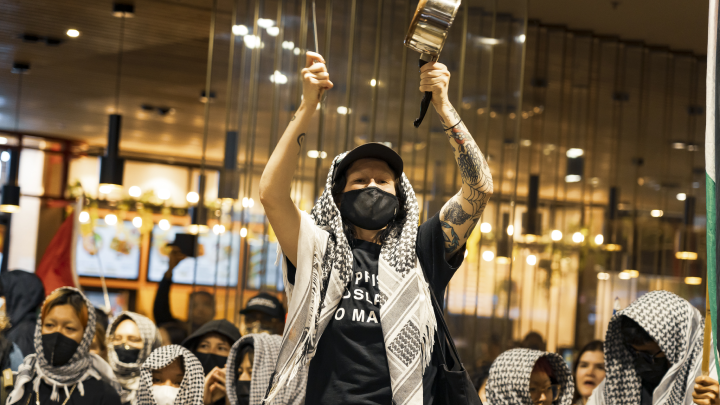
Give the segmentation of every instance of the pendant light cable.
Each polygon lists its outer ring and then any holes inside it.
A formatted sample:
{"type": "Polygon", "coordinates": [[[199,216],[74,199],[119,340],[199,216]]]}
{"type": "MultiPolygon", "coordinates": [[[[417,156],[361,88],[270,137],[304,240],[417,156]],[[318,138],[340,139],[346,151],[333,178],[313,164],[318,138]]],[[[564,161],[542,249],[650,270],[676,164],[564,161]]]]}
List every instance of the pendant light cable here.
{"type": "Polygon", "coordinates": [[[20,106],[21,104],[22,82],[24,71],[19,71],[18,73],[19,77],[18,81],[18,85],[16,101],[15,122],[15,132],[19,131],[20,106]]]}
{"type": "Polygon", "coordinates": [[[123,52],[124,40],[125,16],[124,13],[121,17],[120,31],[119,46],[117,66],[116,83],[115,106],[115,113],[119,115],[119,103],[121,80],[121,72],[123,52]]]}

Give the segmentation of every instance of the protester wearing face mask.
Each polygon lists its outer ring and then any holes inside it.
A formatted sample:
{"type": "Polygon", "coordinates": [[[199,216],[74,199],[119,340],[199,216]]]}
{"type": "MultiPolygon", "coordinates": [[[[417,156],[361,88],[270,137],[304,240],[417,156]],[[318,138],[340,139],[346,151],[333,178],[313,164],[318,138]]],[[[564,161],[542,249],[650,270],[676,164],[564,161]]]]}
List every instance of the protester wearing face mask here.
{"type": "MultiPolygon", "coordinates": [[[[688,302],[674,294],[666,291],[652,291],[642,296],[625,309],[616,313],[609,324],[604,347],[606,378],[595,390],[587,403],[591,405],[613,404],[618,405],[693,404],[694,381],[701,376],[704,320],[699,311],[688,302]]],[[[717,392],[716,375],[706,381],[717,392]]]]}
{"type": "Polygon", "coordinates": [[[605,378],[605,366],[603,346],[603,341],[592,341],[583,347],[579,353],[573,369],[574,372],[576,391],[572,402],[576,405],[585,405],[594,390],[605,378]]]}
{"type": "Polygon", "coordinates": [[[179,345],[169,345],[155,349],[141,367],[140,382],[140,387],[138,391],[138,405],[203,405],[203,376],[202,367],[199,361],[190,351],[179,345]]]}
{"type": "Polygon", "coordinates": [[[241,322],[242,335],[254,333],[264,333],[282,335],[285,322],[285,311],[281,302],[277,297],[268,293],[262,292],[249,300],[245,308],[239,313],[242,315],[241,322]]]}
{"type": "Polygon", "coordinates": [[[228,321],[223,319],[208,322],[185,340],[182,345],[193,353],[198,359],[203,367],[204,375],[208,375],[214,368],[224,369],[232,346],[241,336],[238,328],[233,324],[228,321]]]}
{"type": "Polygon", "coordinates": [[[448,97],[450,72],[442,63],[429,62],[420,69],[420,91],[433,92],[432,100],[457,163],[462,184],[461,190],[447,201],[439,212],[420,225],[420,209],[412,186],[403,172],[403,159],[386,144],[369,143],[337,156],[331,165],[323,193],[309,215],[298,208],[291,199],[291,185],[303,144],[322,94],[333,87],[322,56],[308,51],[303,76],[303,100],[269,159],[259,184],[260,199],[285,256],[283,267],[289,306],[282,349],[267,400],[269,401],[288,384],[299,369],[310,363],[306,401],[314,405],[337,404],[353,405],[388,404],[433,404],[435,379],[438,374],[436,342],[444,342],[432,305],[430,287],[442,308],[445,288],[464,259],[465,243],[473,231],[493,191],[492,178],[486,160],[448,97]]]}
{"type": "MultiPolygon", "coordinates": [[[[205,387],[205,405],[214,404],[220,396],[220,392],[227,392],[227,399],[231,405],[261,405],[265,394],[279,354],[282,340],[281,336],[262,333],[243,336],[232,348],[228,361],[228,366],[224,373],[211,374],[206,378],[205,387]]],[[[305,393],[307,382],[307,368],[302,368],[292,384],[285,387],[276,396],[273,403],[287,405],[302,405],[305,401],[305,393]]]]}
{"type": "Polygon", "coordinates": [[[160,332],[152,321],[145,316],[132,312],[123,312],[115,318],[110,326],[107,336],[109,363],[124,391],[121,399],[123,403],[135,405],[137,401],[137,393],[140,383],[140,367],[149,356],[153,350],[161,346],[161,339],[160,332]]]}
{"type": "Polygon", "coordinates": [[[487,404],[494,405],[525,405],[529,404],[542,405],[571,405],[574,392],[574,383],[571,373],[562,357],[557,354],[530,349],[513,349],[503,353],[492,364],[486,386],[487,404]]]}
{"type": "Polygon", "coordinates": [[[34,343],[36,353],[26,357],[19,370],[14,389],[8,400],[8,404],[24,404],[31,403],[75,405],[83,404],[94,405],[120,405],[120,388],[108,364],[97,355],[89,353],[89,347],[95,333],[95,314],[90,303],[80,291],[74,288],[64,287],[54,291],[46,299],[36,326],[34,343]]]}

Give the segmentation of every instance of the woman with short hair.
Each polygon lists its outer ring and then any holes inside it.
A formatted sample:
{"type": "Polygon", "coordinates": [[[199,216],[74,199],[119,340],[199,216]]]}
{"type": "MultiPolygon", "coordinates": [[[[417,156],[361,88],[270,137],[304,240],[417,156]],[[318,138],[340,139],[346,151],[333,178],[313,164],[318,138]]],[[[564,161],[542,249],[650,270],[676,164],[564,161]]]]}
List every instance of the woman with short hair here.
{"type": "Polygon", "coordinates": [[[7,404],[47,403],[54,402],[67,405],[120,405],[120,394],[122,390],[108,364],[97,355],[89,353],[89,348],[95,334],[95,314],[89,301],[79,290],[69,287],[62,287],[50,294],[43,305],[36,327],[34,339],[35,354],[27,356],[20,367],[15,386],[7,404]]]}

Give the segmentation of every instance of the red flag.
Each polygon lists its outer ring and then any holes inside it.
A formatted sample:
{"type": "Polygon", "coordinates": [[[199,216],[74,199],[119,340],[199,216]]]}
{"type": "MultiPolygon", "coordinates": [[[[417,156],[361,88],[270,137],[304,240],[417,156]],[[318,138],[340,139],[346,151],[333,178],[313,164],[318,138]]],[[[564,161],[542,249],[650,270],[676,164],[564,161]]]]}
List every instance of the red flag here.
{"type": "Polygon", "coordinates": [[[75,247],[73,231],[74,225],[74,215],[70,215],[63,223],[47,248],[35,273],[42,281],[45,288],[46,296],[59,287],[68,286],[79,287],[76,283],[76,278],[73,273],[72,256],[75,247]]]}

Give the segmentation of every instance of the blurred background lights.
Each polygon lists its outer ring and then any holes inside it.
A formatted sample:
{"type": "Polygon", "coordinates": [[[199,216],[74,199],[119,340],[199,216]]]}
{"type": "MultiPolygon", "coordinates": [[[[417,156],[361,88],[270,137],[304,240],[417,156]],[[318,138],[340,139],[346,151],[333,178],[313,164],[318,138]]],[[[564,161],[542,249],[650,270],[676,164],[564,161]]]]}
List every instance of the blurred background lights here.
{"type": "Polygon", "coordinates": [[[561,231],[559,230],[553,230],[551,233],[551,239],[554,241],[558,241],[562,240],[563,235],[561,231]]]}
{"type": "Polygon", "coordinates": [[[132,224],[137,228],[141,228],[143,223],[143,221],[141,217],[137,216],[132,219],[132,224]]]}
{"type": "Polygon", "coordinates": [[[138,198],[141,196],[142,192],[141,188],[137,186],[133,186],[129,188],[128,193],[131,197],[138,198]]]}
{"type": "Polygon", "coordinates": [[[279,34],[280,30],[279,27],[274,26],[272,27],[268,27],[266,30],[268,34],[269,35],[275,37],[279,34]]]}
{"type": "Polygon", "coordinates": [[[245,237],[246,237],[248,232],[246,228],[242,228],[240,231],[240,236],[244,238],[245,237]]]}
{"type": "Polygon", "coordinates": [[[188,192],[186,196],[186,199],[188,203],[194,204],[199,202],[199,195],[197,192],[191,191],[192,192],[188,192]]]}
{"type": "Polygon", "coordinates": [[[99,186],[99,192],[102,194],[108,194],[112,192],[113,191],[113,187],[111,185],[105,184],[99,186]]]}
{"type": "Polygon", "coordinates": [[[157,191],[157,195],[159,199],[164,200],[168,200],[171,196],[171,192],[167,189],[161,189],[157,191]]]}
{"type": "Polygon", "coordinates": [[[104,219],[105,223],[108,225],[112,226],[117,224],[118,220],[117,216],[114,214],[107,214],[104,219]]]}
{"type": "Polygon", "coordinates": [[[491,251],[487,250],[482,253],[482,257],[484,261],[491,262],[494,258],[494,253],[491,251]]]}
{"type": "Polygon", "coordinates": [[[534,255],[528,255],[526,259],[527,264],[532,266],[536,264],[537,262],[537,257],[534,255]]]}
{"type": "Polygon", "coordinates": [[[702,278],[700,277],[685,277],[684,282],[689,285],[701,285],[702,283],[702,278]]]}
{"type": "Polygon", "coordinates": [[[244,197],[242,200],[242,206],[246,208],[250,208],[254,206],[254,200],[251,198],[244,197]]]}
{"type": "Polygon", "coordinates": [[[170,222],[166,219],[161,219],[158,224],[159,228],[162,230],[166,231],[170,229],[171,227],[171,226],[170,222]]]}
{"type": "Polygon", "coordinates": [[[571,148],[567,150],[566,155],[569,158],[576,158],[582,156],[583,156],[584,152],[582,149],[576,148],[571,148]]]}
{"type": "Polygon", "coordinates": [[[90,216],[88,212],[87,211],[83,211],[79,214],[78,219],[80,223],[85,223],[89,222],[90,218],[90,216]]]}
{"type": "Polygon", "coordinates": [[[656,209],[651,211],[651,216],[657,218],[662,217],[664,213],[662,210],[658,210],[656,209]]]}
{"type": "Polygon", "coordinates": [[[234,35],[239,36],[244,36],[248,34],[249,32],[249,28],[244,25],[236,25],[232,26],[232,31],[234,35]]]}
{"type": "Polygon", "coordinates": [[[678,193],[676,196],[677,200],[681,201],[685,201],[687,196],[686,195],[685,193],[678,193]]]}
{"type": "Polygon", "coordinates": [[[600,280],[609,280],[610,278],[610,274],[605,272],[600,272],[597,274],[597,278],[600,280]]]}
{"type": "Polygon", "coordinates": [[[484,222],[483,222],[480,227],[481,232],[484,233],[489,233],[492,231],[492,227],[490,223],[484,222]]]}
{"type": "Polygon", "coordinates": [[[223,234],[225,231],[226,230],[224,225],[218,224],[217,224],[213,226],[213,233],[217,235],[223,234]]]}
{"type": "Polygon", "coordinates": [[[373,87],[375,87],[377,83],[376,79],[372,79],[370,82],[370,85],[373,87]]]}
{"type": "Polygon", "coordinates": [[[257,25],[263,28],[267,29],[274,26],[274,21],[270,19],[259,18],[257,21],[257,25]]]}
{"type": "Polygon", "coordinates": [[[629,274],[625,272],[622,272],[618,274],[618,277],[623,280],[629,280],[631,278],[630,274],[629,274]]]}
{"type": "MultiPolygon", "coordinates": [[[[7,151],[2,151],[4,152],[0,153],[0,161],[4,162],[8,162],[10,159],[10,153],[7,151]]],[[[7,138],[2,138],[5,139],[7,138]]]]}
{"type": "Polygon", "coordinates": [[[582,243],[584,240],[584,236],[583,234],[579,232],[575,232],[572,237],[573,242],[578,243],[582,243]]]}
{"type": "Polygon", "coordinates": [[[74,38],[78,37],[80,34],[80,32],[76,29],[68,29],[66,33],[67,35],[68,36],[74,38]]]}
{"type": "Polygon", "coordinates": [[[514,227],[513,225],[509,225],[507,229],[507,234],[511,236],[513,235],[514,231],[514,227]]]}
{"type": "Polygon", "coordinates": [[[604,236],[601,234],[597,234],[599,235],[596,235],[594,240],[596,245],[602,245],[604,241],[604,236]]]}

